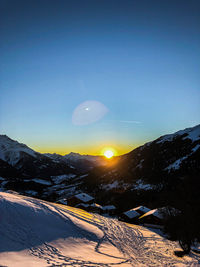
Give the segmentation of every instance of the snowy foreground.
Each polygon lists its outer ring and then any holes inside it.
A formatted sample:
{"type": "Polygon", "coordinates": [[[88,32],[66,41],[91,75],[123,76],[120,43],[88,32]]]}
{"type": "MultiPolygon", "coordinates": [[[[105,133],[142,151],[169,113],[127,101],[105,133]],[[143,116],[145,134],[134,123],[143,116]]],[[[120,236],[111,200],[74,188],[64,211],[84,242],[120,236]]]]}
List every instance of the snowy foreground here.
{"type": "Polygon", "coordinates": [[[0,266],[22,267],[49,266],[153,266],[200,266],[200,261],[198,261],[198,256],[193,253],[180,259],[174,255],[174,250],[179,249],[178,243],[167,240],[149,229],[135,225],[129,226],[124,223],[97,215],[88,213],[82,210],[62,205],[59,205],[28,197],[8,193],[0,192],[0,266]]]}

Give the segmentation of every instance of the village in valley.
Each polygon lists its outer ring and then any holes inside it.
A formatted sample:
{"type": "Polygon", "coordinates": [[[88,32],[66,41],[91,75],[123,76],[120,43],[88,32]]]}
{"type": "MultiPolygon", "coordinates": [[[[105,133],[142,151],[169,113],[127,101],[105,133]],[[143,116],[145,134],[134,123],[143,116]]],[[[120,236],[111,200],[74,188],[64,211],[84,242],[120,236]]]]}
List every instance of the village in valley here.
{"type": "Polygon", "coordinates": [[[84,210],[89,212],[94,213],[100,214],[107,217],[112,217],[124,222],[143,225],[149,227],[162,229],[163,228],[164,218],[164,214],[167,210],[167,208],[149,209],[148,207],[142,206],[134,207],[131,209],[121,213],[117,208],[116,206],[111,204],[103,206],[97,203],[95,203],[95,198],[90,195],[86,193],[80,193],[75,195],[68,198],[63,198],[57,201],[57,203],[70,206],[84,210]]]}

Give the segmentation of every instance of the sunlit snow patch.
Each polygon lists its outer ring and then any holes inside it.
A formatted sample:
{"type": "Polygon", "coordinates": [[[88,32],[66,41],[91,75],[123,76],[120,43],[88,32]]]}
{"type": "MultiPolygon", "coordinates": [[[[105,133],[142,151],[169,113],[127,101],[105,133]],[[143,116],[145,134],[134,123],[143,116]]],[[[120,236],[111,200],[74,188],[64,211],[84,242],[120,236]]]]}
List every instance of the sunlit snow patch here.
{"type": "Polygon", "coordinates": [[[85,125],[93,123],[101,119],[108,111],[107,107],[103,104],[97,101],[85,101],[76,107],[73,113],[72,117],[72,121],[74,125],[85,125]]]}

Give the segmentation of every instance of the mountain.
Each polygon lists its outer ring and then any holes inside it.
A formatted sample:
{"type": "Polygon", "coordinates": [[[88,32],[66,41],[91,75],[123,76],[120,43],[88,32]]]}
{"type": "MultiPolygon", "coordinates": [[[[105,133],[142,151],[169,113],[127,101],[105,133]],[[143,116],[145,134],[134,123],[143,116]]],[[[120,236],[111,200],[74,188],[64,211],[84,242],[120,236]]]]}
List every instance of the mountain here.
{"type": "Polygon", "coordinates": [[[87,172],[96,166],[102,165],[104,161],[102,157],[98,156],[81,155],[76,153],[71,153],[67,155],[63,156],[56,154],[42,154],[37,152],[25,145],[11,139],[5,135],[0,135],[0,187],[6,189],[10,189],[33,196],[39,196],[46,199],[55,200],[63,196],[67,196],[72,194],[79,189],[79,186],[85,176],[84,173],[87,172]]]}
{"type": "Polygon", "coordinates": [[[200,125],[177,132],[175,133],[162,136],[155,140],[137,148],[127,154],[120,156],[108,161],[106,165],[101,157],[90,156],[73,153],[63,156],[56,154],[44,154],[38,153],[24,145],[12,140],[6,136],[0,136],[0,176],[3,180],[0,183],[3,188],[15,190],[24,194],[35,196],[52,201],[68,197],[80,192],[85,192],[93,195],[98,203],[103,204],[114,204],[118,207],[119,211],[124,211],[137,205],[145,205],[151,208],[160,207],[168,205],[180,207],[181,203],[186,196],[189,202],[193,202],[200,203],[199,193],[200,189],[200,125]]]}
{"type": "Polygon", "coordinates": [[[79,209],[73,208],[67,206],[55,204],[34,198],[26,197],[15,194],[0,192],[0,208],[1,214],[0,233],[1,237],[0,248],[0,266],[16,267],[37,266],[41,267],[48,266],[94,266],[98,267],[103,266],[158,266],[198,266],[198,258],[192,253],[186,257],[178,258],[173,255],[175,249],[179,249],[178,243],[170,241],[150,229],[145,228],[141,226],[130,225],[120,222],[116,219],[106,218],[96,214],[84,213],[79,209]]]}
{"type": "Polygon", "coordinates": [[[52,199],[56,193],[57,189],[64,190],[68,185],[77,175],[81,173],[80,171],[71,166],[66,162],[56,160],[37,152],[25,145],[11,139],[5,135],[0,135],[0,188],[5,189],[10,189],[15,190],[24,194],[35,196],[40,196],[41,198],[45,198],[52,199]],[[58,181],[62,182],[62,186],[60,186],[58,181]]]}
{"type": "Polygon", "coordinates": [[[42,154],[37,152],[25,145],[11,139],[5,135],[0,135],[0,159],[6,162],[13,167],[18,170],[21,175],[28,177],[37,177],[48,178],[53,175],[57,175],[66,174],[71,173],[69,172],[75,173],[74,167],[72,168],[65,162],[60,162],[50,158],[42,154]]]}
{"type": "Polygon", "coordinates": [[[178,193],[184,182],[186,187],[190,187],[196,184],[196,187],[199,188],[200,174],[200,125],[197,126],[176,132],[177,133],[162,136],[155,140],[137,148],[127,154],[121,156],[116,164],[102,168],[95,169],[89,173],[85,181],[85,188],[90,192],[97,195],[99,199],[103,199],[105,201],[114,201],[123,208],[129,208],[144,201],[147,205],[154,206],[166,204],[169,199],[169,195],[174,192],[174,196],[178,193]]]}
{"type": "Polygon", "coordinates": [[[102,156],[82,155],[78,153],[70,152],[72,153],[67,154],[63,156],[55,153],[53,154],[49,153],[43,154],[53,159],[59,161],[64,162],[71,166],[72,168],[76,168],[77,169],[81,172],[87,172],[94,168],[95,167],[105,165],[106,162],[103,156],[102,156]]]}

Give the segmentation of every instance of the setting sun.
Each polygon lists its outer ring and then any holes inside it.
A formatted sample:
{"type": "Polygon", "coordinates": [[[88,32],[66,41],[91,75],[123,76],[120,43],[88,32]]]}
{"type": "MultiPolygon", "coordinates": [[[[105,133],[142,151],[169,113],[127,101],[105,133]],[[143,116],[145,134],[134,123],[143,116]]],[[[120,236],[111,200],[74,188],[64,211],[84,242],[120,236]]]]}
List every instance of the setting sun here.
{"type": "Polygon", "coordinates": [[[109,150],[107,150],[104,152],[104,156],[109,159],[113,157],[114,155],[113,151],[109,150]]]}

